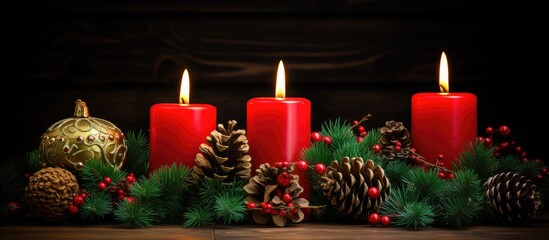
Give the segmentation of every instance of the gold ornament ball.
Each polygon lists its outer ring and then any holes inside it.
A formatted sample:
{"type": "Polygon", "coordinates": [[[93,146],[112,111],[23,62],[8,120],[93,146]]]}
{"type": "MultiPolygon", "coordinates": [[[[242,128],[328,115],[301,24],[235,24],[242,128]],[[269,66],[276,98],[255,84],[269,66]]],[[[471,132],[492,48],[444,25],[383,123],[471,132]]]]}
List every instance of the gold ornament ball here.
{"type": "Polygon", "coordinates": [[[79,99],[75,103],[76,105],[73,117],[61,120],[50,126],[42,136],[39,148],[41,162],[43,167],[61,167],[71,171],[80,170],[84,165],[86,161],[93,159],[100,159],[105,163],[119,169],[125,164],[127,146],[125,137],[122,131],[112,123],[104,119],[91,117],[85,102],[79,99]]]}
{"type": "Polygon", "coordinates": [[[70,216],[68,208],[73,202],[74,197],[79,191],[79,186],[75,175],[63,168],[53,167],[46,167],[36,172],[29,178],[29,182],[25,190],[25,202],[28,207],[30,212],[39,220],[49,222],[61,222],[65,220],[70,216]]]}

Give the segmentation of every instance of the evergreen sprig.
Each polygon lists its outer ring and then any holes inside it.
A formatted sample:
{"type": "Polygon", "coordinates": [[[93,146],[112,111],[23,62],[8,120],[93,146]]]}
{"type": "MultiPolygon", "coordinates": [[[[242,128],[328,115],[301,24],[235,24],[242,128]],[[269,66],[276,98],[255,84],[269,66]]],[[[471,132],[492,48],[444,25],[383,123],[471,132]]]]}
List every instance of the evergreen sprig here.
{"type": "Polygon", "coordinates": [[[149,177],[150,178],[158,179],[156,180],[166,189],[170,189],[171,191],[180,192],[178,191],[188,190],[190,182],[190,168],[185,166],[182,164],[173,163],[171,166],[163,166],[153,171],[149,177]]]}
{"type": "Polygon", "coordinates": [[[392,188],[400,187],[404,185],[402,179],[405,178],[410,171],[410,167],[406,162],[402,161],[386,161],[386,164],[383,164],[382,166],[388,179],[390,179],[391,187],[392,188]]]}
{"type": "Polygon", "coordinates": [[[152,226],[157,216],[152,206],[146,203],[138,201],[130,202],[126,200],[123,200],[118,203],[114,212],[114,216],[117,221],[123,226],[129,228],[143,227],[147,227],[152,226]]]}
{"type": "Polygon", "coordinates": [[[158,198],[162,195],[162,191],[161,186],[157,179],[156,178],[152,178],[148,179],[144,177],[141,177],[130,189],[130,195],[131,195],[143,201],[153,201],[158,198]]]}
{"type": "Polygon", "coordinates": [[[329,120],[322,123],[320,133],[324,136],[329,136],[332,138],[332,142],[331,146],[335,148],[339,148],[343,144],[350,141],[357,141],[351,129],[351,125],[344,120],[339,119],[341,118],[337,118],[334,120],[329,120]]]}
{"type": "Polygon", "coordinates": [[[111,205],[112,200],[111,196],[107,192],[103,191],[101,192],[97,192],[90,194],[90,196],[86,198],[84,202],[80,208],[79,216],[82,220],[90,222],[96,222],[104,219],[113,211],[112,204],[111,205]]]}
{"type": "Polygon", "coordinates": [[[436,171],[430,168],[426,170],[418,167],[413,167],[408,174],[404,177],[402,181],[410,188],[414,191],[418,191],[420,195],[424,198],[428,199],[430,203],[435,203],[437,199],[441,196],[441,194],[447,191],[449,186],[446,181],[441,179],[436,171]]]}
{"type": "Polygon", "coordinates": [[[125,134],[127,142],[126,160],[124,165],[124,169],[128,172],[132,172],[137,177],[143,176],[147,173],[149,164],[149,143],[146,133],[141,130],[137,131],[139,132],[129,131],[125,134]]]}
{"type": "Polygon", "coordinates": [[[416,229],[428,227],[435,221],[436,214],[432,211],[433,207],[425,201],[420,201],[418,202],[412,202],[404,206],[399,216],[399,220],[396,224],[400,226],[404,226],[410,228],[416,229]]]}
{"type": "Polygon", "coordinates": [[[494,153],[494,147],[487,147],[484,142],[478,141],[480,140],[476,140],[467,143],[462,151],[459,156],[459,160],[455,163],[453,167],[455,169],[472,169],[479,177],[483,181],[487,180],[491,176],[495,174],[494,171],[496,163],[493,153],[494,153]]]}
{"type": "Polygon", "coordinates": [[[109,165],[105,164],[101,159],[93,159],[86,161],[83,168],[80,171],[78,175],[80,179],[81,184],[85,189],[89,191],[93,191],[97,189],[98,184],[106,177],[110,177],[112,182],[115,183],[122,181],[126,176],[126,172],[109,165]]]}
{"type": "Polygon", "coordinates": [[[186,212],[184,213],[185,221],[184,220],[183,226],[188,227],[197,227],[209,225],[212,225],[214,221],[214,215],[208,205],[204,206],[203,206],[199,204],[195,204],[188,208],[186,212]]]}
{"type": "Polygon", "coordinates": [[[472,225],[478,221],[482,205],[481,185],[480,180],[474,171],[470,169],[464,169],[455,172],[455,179],[447,181],[450,187],[446,193],[440,199],[440,209],[442,209],[442,219],[445,224],[451,227],[455,227],[460,228],[472,225]]]}

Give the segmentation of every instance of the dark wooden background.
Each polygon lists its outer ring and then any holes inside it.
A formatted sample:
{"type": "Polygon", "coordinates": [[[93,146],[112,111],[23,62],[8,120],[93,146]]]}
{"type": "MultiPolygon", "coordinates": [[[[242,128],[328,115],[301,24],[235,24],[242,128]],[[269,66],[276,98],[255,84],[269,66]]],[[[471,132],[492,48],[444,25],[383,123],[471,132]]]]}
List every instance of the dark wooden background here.
{"type": "Polygon", "coordinates": [[[72,116],[75,99],[87,101],[92,116],[108,119],[124,131],[148,130],[150,106],[162,102],[177,102],[181,75],[185,68],[189,68],[191,79],[191,103],[211,103],[218,108],[218,122],[225,123],[231,119],[238,120],[240,129],[246,127],[246,100],[260,96],[274,96],[274,85],[277,62],[282,59],[286,64],[287,96],[307,97],[312,101],[312,129],[318,131],[322,122],[338,117],[352,121],[372,112],[371,127],[379,127],[389,120],[403,121],[410,129],[410,99],[415,92],[438,92],[438,67],[441,52],[445,51],[449,57],[451,91],[472,92],[478,96],[479,135],[486,126],[509,125],[517,141],[530,156],[544,158],[546,126],[546,90],[541,86],[547,79],[547,20],[542,8],[530,2],[429,0],[420,2],[405,0],[281,0],[275,1],[155,0],[114,1],[97,0],[62,3],[49,1],[23,1],[4,10],[15,16],[4,20],[4,38],[9,41],[3,54],[2,108],[4,140],[3,150],[7,157],[37,148],[41,134],[52,124],[61,119],[72,116]]]}

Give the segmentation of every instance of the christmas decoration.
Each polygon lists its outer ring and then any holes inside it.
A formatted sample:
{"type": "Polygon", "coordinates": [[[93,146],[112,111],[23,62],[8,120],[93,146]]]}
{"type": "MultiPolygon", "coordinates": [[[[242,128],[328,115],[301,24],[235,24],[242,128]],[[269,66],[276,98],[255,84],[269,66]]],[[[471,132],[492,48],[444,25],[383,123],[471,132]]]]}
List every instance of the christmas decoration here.
{"type": "Polygon", "coordinates": [[[401,159],[409,157],[411,143],[410,138],[410,132],[404,126],[402,122],[397,122],[392,120],[385,123],[385,126],[380,129],[381,134],[381,138],[379,140],[380,144],[382,147],[381,153],[386,159],[392,160],[396,158],[401,159]]]}
{"type": "Polygon", "coordinates": [[[206,177],[211,178],[216,178],[225,182],[231,182],[237,179],[246,179],[250,177],[251,169],[251,158],[248,154],[249,147],[246,135],[246,131],[241,129],[235,131],[234,126],[238,123],[234,120],[230,120],[226,129],[222,124],[218,124],[217,130],[212,131],[210,135],[206,139],[208,144],[202,143],[199,148],[202,153],[196,154],[195,165],[192,169],[192,175],[195,180],[200,181],[206,177]]]}
{"type": "MultiPolygon", "coordinates": [[[[483,185],[485,191],[485,197],[491,209],[497,217],[498,220],[507,223],[527,223],[534,217],[535,217],[541,204],[540,195],[535,184],[530,180],[525,177],[512,172],[506,172],[497,174],[489,178],[483,185]]],[[[500,130],[507,131],[506,128],[500,128],[500,130]]]]}
{"type": "Polygon", "coordinates": [[[346,157],[341,160],[341,164],[337,161],[333,161],[327,170],[326,175],[321,178],[321,187],[326,197],[330,200],[331,204],[337,208],[341,212],[359,218],[367,218],[372,212],[377,211],[390,194],[390,184],[389,180],[385,175],[383,170],[380,165],[374,166],[373,160],[367,160],[365,163],[362,158],[358,157],[351,158],[346,157]],[[380,193],[376,193],[377,198],[369,198],[369,189],[376,187],[380,193]]]}
{"type": "Polygon", "coordinates": [[[371,226],[375,226],[380,222],[381,218],[379,214],[377,213],[371,213],[368,217],[368,222],[371,226]]]}
{"type": "Polygon", "coordinates": [[[262,207],[253,209],[253,219],[256,223],[265,224],[271,219],[274,224],[281,227],[286,225],[288,217],[293,223],[301,222],[305,216],[301,208],[310,206],[308,200],[298,197],[303,192],[303,188],[299,184],[299,176],[295,174],[291,174],[294,169],[293,165],[285,164],[275,164],[279,167],[272,167],[267,163],[263,163],[256,171],[256,175],[249,179],[248,184],[244,186],[244,190],[249,194],[248,198],[244,201],[248,204],[253,203],[262,207]],[[280,176],[284,176],[283,180],[281,185],[280,176]]]}
{"type": "Polygon", "coordinates": [[[380,220],[380,222],[382,225],[382,226],[386,227],[390,226],[391,222],[391,218],[389,216],[385,215],[386,216],[382,216],[380,220]]]}
{"type": "Polygon", "coordinates": [[[49,127],[46,132],[42,135],[39,147],[41,161],[43,166],[66,168],[71,171],[79,170],[84,166],[85,162],[91,159],[102,159],[105,163],[120,169],[125,164],[127,146],[125,137],[122,131],[112,123],[104,119],[91,117],[85,102],[79,99],[75,103],[76,105],[73,117],[60,120],[49,127]]]}
{"type": "Polygon", "coordinates": [[[37,219],[49,222],[61,222],[67,219],[68,208],[73,202],[74,197],[79,191],[79,186],[75,176],[69,171],[65,169],[57,167],[47,167],[38,171],[31,176],[27,187],[25,191],[25,202],[31,212],[37,219]]]}

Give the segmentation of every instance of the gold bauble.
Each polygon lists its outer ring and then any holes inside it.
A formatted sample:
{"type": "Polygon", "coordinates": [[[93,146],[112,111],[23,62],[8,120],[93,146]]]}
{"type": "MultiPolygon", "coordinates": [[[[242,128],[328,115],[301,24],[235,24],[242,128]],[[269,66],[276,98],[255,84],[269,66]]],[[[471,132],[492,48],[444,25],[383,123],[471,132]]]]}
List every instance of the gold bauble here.
{"type": "Polygon", "coordinates": [[[56,167],[45,167],[33,174],[29,179],[28,185],[25,189],[25,202],[32,214],[39,220],[50,222],[61,222],[67,219],[69,215],[69,207],[73,202],[73,198],[79,191],[79,186],[76,177],[69,171],[65,169],[56,167]]]}
{"type": "Polygon", "coordinates": [[[39,148],[41,162],[43,167],[61,167],[72,171],[79,170],[83,167],[86,161],[93,159],[101,159],[105,163],[116,168],[121,168],[125,162],[127,146],[123,132],[111,122],[100,118],[90,117],[88,109],[84,101],[77,99],[73,117],[61,120],[50,126],[42,136],[39,148]]]}

